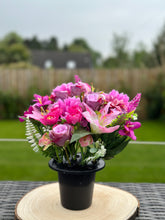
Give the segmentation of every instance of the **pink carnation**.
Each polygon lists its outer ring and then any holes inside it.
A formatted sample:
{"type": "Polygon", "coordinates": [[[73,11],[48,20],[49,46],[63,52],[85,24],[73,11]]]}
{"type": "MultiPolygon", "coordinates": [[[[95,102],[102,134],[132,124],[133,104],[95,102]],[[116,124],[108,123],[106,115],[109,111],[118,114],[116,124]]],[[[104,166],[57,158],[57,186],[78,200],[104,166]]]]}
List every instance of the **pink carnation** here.
{"type": "Polygon", "coordinates": [[[108,94],[106,96],[107,103],[108,102],[112,103],[110,105],[110,109],[112,109],[122,112],[124,111],[124,113],[127,109],[129,102],[128,103],[129,99],[129,98],[126,94],[122,93],[117,92],[119,91],[113,90],[108,94]]]}
{"type": "Polygon", "coordinates": [[[59,118],[59,112],[54,112],[56,111],[49,113],[48,114],[43,116],[40,120],[40,122],[46,126],[47,125],[52,125],[56,124],[59,118]]]}
{"type": "Polygon", "coordinates": [[[72,98],[65,99],[64,102],[66,110],[64,118],[65,119],[67,123],[75,125],[76,123],[81,122],[82,116],[82,104],[79,98],[72,97],[72,98]]]}

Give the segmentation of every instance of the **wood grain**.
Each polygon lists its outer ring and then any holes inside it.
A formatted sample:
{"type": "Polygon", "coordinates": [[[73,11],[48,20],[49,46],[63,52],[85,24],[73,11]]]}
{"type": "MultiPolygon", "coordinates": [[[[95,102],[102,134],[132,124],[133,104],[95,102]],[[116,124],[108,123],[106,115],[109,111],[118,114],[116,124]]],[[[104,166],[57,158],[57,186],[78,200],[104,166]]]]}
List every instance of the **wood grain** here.
{"type": "Polygon", "coordinates": [[[47,220],[45,219],[54,220],[99,220],[109,220],[107,219],[116,220],[133,220],[137,216],[139,208],[139,203],[136,197],[131,194],[127,192],[114,187],[104,186],[106,185],[95,184],[94,191],[93,201],[91,206],[87,209],[79,211],[74,211],[66,209],[61,206],[59,192],[59,188],[58,183],[53,183],[38,187],[28,193],[17,203],[15,211],[15,219],[18,220],[47,220]]]}

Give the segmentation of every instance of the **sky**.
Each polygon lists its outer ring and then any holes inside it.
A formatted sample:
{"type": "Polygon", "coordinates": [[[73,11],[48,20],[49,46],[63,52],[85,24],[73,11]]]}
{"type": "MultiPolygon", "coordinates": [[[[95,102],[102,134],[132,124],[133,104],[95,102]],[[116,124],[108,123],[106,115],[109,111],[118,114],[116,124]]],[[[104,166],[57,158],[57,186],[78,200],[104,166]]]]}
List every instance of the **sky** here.
{"type": "Polygon", "coordinates": [[[111,45],[113,33],[120,34],[126,34],[129,39],[129,46],[131,49],[136,48],[139,42],[143,42],[148,50],[151,49],[154,42],[162,27],[165,22],[165,0],[80,0],[4,0],[0,0],[0,38],[4,38],[4,35],[12,31],[16,31],[20,35],[25,38],[29,38],[35,35],[40,39],[47,39],[53,36],[57,37],[60,46],[62,46],[66,43],[71,43],[73,39],[78,37],[85,38],[92,48],[102,53],[103,57],[106,57],[112,53],[111,45]]]}

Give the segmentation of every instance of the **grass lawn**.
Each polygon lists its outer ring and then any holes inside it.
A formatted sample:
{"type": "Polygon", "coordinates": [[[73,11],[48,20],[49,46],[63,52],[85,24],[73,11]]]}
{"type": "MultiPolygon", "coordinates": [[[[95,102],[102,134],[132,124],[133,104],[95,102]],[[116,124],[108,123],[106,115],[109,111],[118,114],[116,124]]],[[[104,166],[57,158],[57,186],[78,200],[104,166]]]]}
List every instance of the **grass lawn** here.
{"type": "MultiPolygon", "coordinates": [[[[113,159],[106,162],[106,167],[101,171],[97,173],[96,181],[127,182],[158,182],[165,183],[165,162],[164,158],[165,152],[165,146],[151,145],[145,145],[129,144],[124,151],[113,159]]],[[[42,180],[49,181],[53,181],[57,180],[57,173],[50,169],[47,164],[48,164],[49,158],[45,158],[38,153],[34,152],[28,143],[24,142],[0,142],[0,180],[32,180],[37,181],[42,180]]],[[[136,133],[139,141],[165,141],[165,134],[164,136],[165,127],[164,122],[158,121],[148,121],[142,123],[142,127],[136,133]]],[[[0,138],[25,138],[24,133],[25,133],[24,124],[17,121],[0,121],[0,138]]]]}

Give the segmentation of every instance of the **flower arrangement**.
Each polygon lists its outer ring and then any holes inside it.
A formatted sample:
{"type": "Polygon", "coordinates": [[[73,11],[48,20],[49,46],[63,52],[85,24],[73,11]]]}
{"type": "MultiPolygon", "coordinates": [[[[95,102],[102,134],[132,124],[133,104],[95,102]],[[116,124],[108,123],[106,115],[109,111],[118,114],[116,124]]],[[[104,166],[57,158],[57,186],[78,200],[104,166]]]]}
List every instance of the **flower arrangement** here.
{"type": "Polygon", "coordinates": [[[35,151],[41,151],[43,155],[53,158],[58,164],[62,164],[68,167],[79,166],[90,166],[96,164],[99,158],[110,159],[123,150],[131,139],[135,140],[137,139],[133,131],[142,125],[137,121],[137,115],[135,111],[140,101],[141,95],[139,92],[130,102],[128,96],[113,89],[110,93],[105,93],[101,91],[96,92],[94,88],[88,84],[81,81],[79,77],[75,75],[75,83],[72,82],[58,86],[52,91],[51,95],[41,96],[34,93],[34,104],[30,106],[28,110],[24,112],[24,115],[19,117],[21,121],[26,121],[26,133],[27,139],[35,151]]]}

